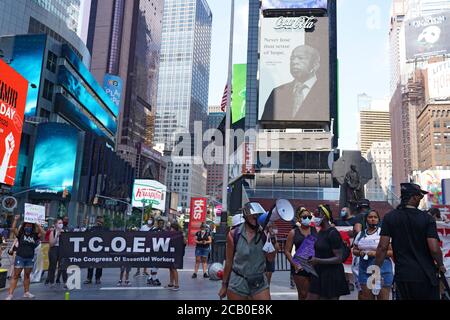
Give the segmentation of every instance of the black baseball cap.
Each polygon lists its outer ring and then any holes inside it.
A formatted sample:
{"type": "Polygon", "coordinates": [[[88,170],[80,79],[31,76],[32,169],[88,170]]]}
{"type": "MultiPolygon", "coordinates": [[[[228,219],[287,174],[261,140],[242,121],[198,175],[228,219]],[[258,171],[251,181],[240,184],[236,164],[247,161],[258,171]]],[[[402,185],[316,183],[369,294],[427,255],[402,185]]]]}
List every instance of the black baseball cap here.
{"type": "Polygon", "coordinates": [[[362,199],[358,201],[357,206],[359,208],[370,208],[370,201],[367,199],[362,199]]]}
{"type": "Polygon", "coordinates": [[[410,183],[402,183],[400,184],[401,188],[401,194],[404,195],[424,195],[428,194],[428,192],[424,190],[422,190],[420,186],[418,184],[410,183]]]}

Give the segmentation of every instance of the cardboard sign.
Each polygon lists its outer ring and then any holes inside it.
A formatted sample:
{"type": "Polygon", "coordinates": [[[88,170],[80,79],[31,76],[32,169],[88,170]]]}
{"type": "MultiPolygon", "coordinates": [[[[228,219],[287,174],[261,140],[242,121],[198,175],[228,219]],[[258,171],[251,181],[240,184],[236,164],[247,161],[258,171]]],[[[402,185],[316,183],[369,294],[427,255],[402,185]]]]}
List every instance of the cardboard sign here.
{"type": "Polygon", "coordinates": [[[24,222],[29,223],[38,223],[42,226],[45,222],[45,206],[42,206],[25,203],[24,220],[24,222]]]}

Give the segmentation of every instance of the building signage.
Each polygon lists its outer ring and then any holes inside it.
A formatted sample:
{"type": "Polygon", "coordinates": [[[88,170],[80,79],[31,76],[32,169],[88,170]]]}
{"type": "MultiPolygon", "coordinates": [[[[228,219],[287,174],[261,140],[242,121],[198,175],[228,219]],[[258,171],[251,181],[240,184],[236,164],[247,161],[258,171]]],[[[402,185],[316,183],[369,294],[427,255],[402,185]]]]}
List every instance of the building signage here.
{"type": "Polygon", "coordinates": [[[191,245],[196,244],[194,243],[195,235],[200,229],[201,224],[206,221],[206,210],[207,198],[191,198],[190,209],[190,216],[188,232],[188,244],[191,245]]]}
{"type": "Polygon", "coordinates": [[[152,208],[163,211],[165,210],[165,203],[167,187],[159,182],[154,180],[150,180],[136,179],[134,183],[132,203],[132,207],[140,207],[152,205],[152,208]]]}

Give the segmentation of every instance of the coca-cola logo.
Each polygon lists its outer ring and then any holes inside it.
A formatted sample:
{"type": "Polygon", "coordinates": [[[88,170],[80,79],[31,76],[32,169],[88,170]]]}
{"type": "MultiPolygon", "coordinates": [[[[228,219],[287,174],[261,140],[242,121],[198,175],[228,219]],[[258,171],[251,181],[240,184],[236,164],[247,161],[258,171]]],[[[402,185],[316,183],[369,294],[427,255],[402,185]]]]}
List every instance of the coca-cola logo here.
{"type": "Polygon", "coordinates": [[[163,195],[162,192],[151,188],[139,187],[138,186],[135,196],[135,198],[139,200],[140,199],[151,199],[162,200],[163,195]]]}
{"type": "Polygon", "coordinates": [[[274,29],[305,29],[305,30],[314,28],[315,23],[317,19],[313,16],[309,17],[306,16],[302,16],[297,18],[293,18],[279,17],[275,23],[274,29]]]}

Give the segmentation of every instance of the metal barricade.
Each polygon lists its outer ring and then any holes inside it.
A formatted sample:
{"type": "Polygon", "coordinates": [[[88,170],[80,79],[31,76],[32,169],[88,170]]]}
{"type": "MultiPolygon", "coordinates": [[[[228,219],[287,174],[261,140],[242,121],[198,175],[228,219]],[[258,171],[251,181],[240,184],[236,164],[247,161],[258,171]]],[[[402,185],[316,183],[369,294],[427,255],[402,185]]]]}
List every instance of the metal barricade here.
{"type": "Polygon", "coordinates": [[[290,271],[291,269],[291,265],[284,252],[285,245],[287,240],[288,239],[284,238],[282,239],[278,239],[278,242],[280,249],[277,251],[275,261],[275,271],[290,271]]]}

